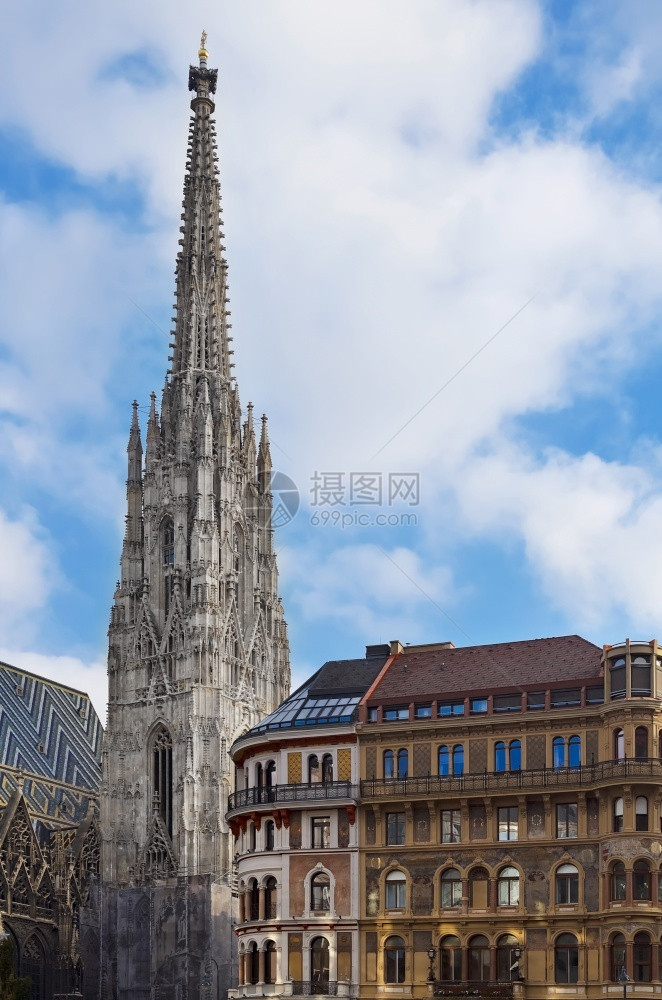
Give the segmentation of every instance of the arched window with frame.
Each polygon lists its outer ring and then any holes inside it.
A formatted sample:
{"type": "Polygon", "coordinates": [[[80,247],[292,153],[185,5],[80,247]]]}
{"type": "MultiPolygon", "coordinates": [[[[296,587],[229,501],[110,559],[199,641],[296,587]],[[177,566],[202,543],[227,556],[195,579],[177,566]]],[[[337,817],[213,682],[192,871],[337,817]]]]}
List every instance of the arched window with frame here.
{"type": "Polygon", "coordinates": [[[42,942],[36,934],[32,934],[21,948],[21,976],[31,978],[31,985],[30,1000],[44,1000],[45,996],[46,976],[46,963],[45,950],[42,942]]]}
{"type": "Polygon", "coordinates": [[[631,657],[631,695],[634,697],[649,697],[651,694],[651,656],[648,654],[637,654],[631,657]]]}
{"type": "Polygon", "coordinates": [[[610,873],[610,900],[617,902],[624,901],[626,897],[626,875],[625,866],[622,861],[614,861],[611,866],[610,873]]]}
{"type": "Polygon", "coordinates": [[[408,777],[408,750],[405,748],[400,748],[397,753],[397,775],[398,779],[403,779],[408,777]]]}
{"type": "Polygon", "coordinates": [[[624,698],[626,693],[626,658],[621,656],[610,661],[609,668],[611,699],[614,700],[624,698]]]}
{"type": "Polygon", "coordinates": [[[442,937],[439,943],[440,967],[440,980],[443,982],[454,982],[461,981],[462,977],[462,952],[460,939],[454,935],[447,935],[442,937]]]}
{"type": "Polygon", "coordinates": [[[612,804],[613,814],[613,832],[619,833],[623,831],[624,815],[624,805],[622,796],[614,799],[612,804]]]}
{"type": "Polygon", "coordinates": [[[276,919],[277,913],[277,881],[274,876],[270,876],[265,880],[264,887],[265,909],[265,919],[276,919]]]}
{"type": "Polygon", "coordinates": [[[624,935],[621,933],[617,933],[612,936],[609,947],[610,955],[610,977],[612,982],[619,982],[619,974],[626,970],[626,944],[624,935]]]}
{"type": "Polygon", "coordinates": [[[328,784],[332,783],[334,779],[333,762],[333,756],[329,753],[325,753],[322,758],[322,781],[324,784],[328,784]]]}
{"type": "Polygon", "coordinates": [[[254,921],[259,919],[259,889],[257,879],[253,878],[249,882],[249,891],[250,895],[249,904],[250,920],[254,921]]]}
{"type": "Polygon", "coordinates": [[[387,938],[384,945],[384,981],[388,984],[401,984],[405,982],[405,943],[402,937],[393,935],[387,938]]]}
{"type": "Polygon", "coordinates": [[[490,980],[490,952],[488,939],[483,935],[475,935],[469,939],[468,946],[468,977],[470,982],[486,982],[490,980]]]}
{"type": "Polygon", "coordinates": [[[320,767],[318,755],[312,754],[308,758],[308,784],[319,783],[320,781],[320,767]]]}
{"type": "Polygon", "coordinates": [[[573,767],[581,767],[581,739],[579,735],[572,735],[568,741],[568,766],[573,767]]]}
{"type": "Polygon", "coordinates": [[[633,941],[633,978],[635,982],[650,982],[652,978],[651,955],[652,951],[650,937],[646,932],[641,931],[635,934],[633,941]]]}
{"type": "Polygon", "coordinates": [[[153,786],[153,792],[155,799],[155,805],[169,835],[172,836],[173,801],[173,748],[171,736],[165,726],[160,725],[153,733],[151,743],[153,786]]]}
{"type": "Polygon", "coordinates": [[[494,768],[495,772],[506,772],[506,744],[502,741],[496,741],[494,748],[494,768]]]}
{"type": "Polygon", "coordinates": [[[510,981],[517,980],[519,976],[519,969],[520,947],[517,938],[511,934],[506,934],[499,937],[497,941],[497,981],[510,981]]]}
{"type": "Polygon", "coordinates": [[[438,774],[441,776],[448,776],[450,772],[450,753],[448,745],[441,745],[438,749],[438,774]]]}
{"type": "Polygon", "coordinates": [[[552,750],[553,768],[557,769],[565,767],[565,739],[562,737],[555,737],[552,742],[552,750]]]}
{"type": "Polygon", "coordinates": [[[257,833],[255,824],[253,822],[249,822],[248,827],[248,848],[249,852],[255,852],[257,848],[257,833]]]}
{"type": "Polygon", "coordinates": [[[325,937],[319,936],[312,940],[310,946],[310,960],[311,982],[313,988],[317,987],[323,990],[328,989],[329,979],[329,942],[325,937]]]}
{"type": "Polygon", "coordinates": [[[452,756],[453,775],[458,776],[462,775],[464,771],[464,750],[463,745],[459,744],[453,745],[452,756]]]}
{"type": "Polygon", "coordinates": [[[265,984],[273,984],[276,982],[277,970],[277,952],[275,942],[271,940],[267,940],[264,947],[265,955],[265,984]]]}
{"type": "Polygon", "coordinates": [[[615,729],[613,734],[614,748],[614,760],[623,760],[625,757],[625,737],[624,730],[620,728],[615,729]]]}
{"type": "Polygon", "coordinates": [[[441,894],[441,906],[445,909],[460,907],[462,902],[462,879],[459,870],[455,868],[448,868],[442,872],[440,880],[441,894]]]}
{"type": "Polygon", "coordinates": [[[574,984],[578,982],[579,951],[577,938],[572,933],[562,933],[556,938],[554,949],[555,984],[574,984]]]}
{"type": "Polygon", "coordinates": [[[325,872],[317,872],[311,877],[310,884],[310,893],[311,911],[318,913],[328,913],[330,910],[330,882],[329,875],[325,872]]]}
{"type": "Polygon", "coordinates": [[[405,873],[399,870],[395,870],[388,873],[385,880],[386,894],[386,909],[391,910],[400,910],[406,908],[406,878],[405,873]]]}
{"type": "Polygon", "coordinates": [[[651,899],[651,878],[650,867],[647,861],[643,860],[636,860],[633,865],[633,900],[644,901],[651,899]]]}
{"type": "Polygon", "coordinates": [[[635,800],[635,829],[640,832],[647,832],[649,827],[648,814],[648,800],[646,796],[637,796],[635,800]]]}
{"type": "MultiPolygon", "coordinates": [[[[269,760],[266,765],[265,772],[265,785],[268,791],[269,792],[276,786],[276,762],[273,760],[269,760]]],[[[272,799],[270,795],[268,799],[272,799]]]]}
{"type": "Polygon", "coordinates": [[[508,749],[508,764],[510,772],[517,772],[521,770],[522,760],[522,751],[521,742],[518,738],[510,741],[508,749]]]}
{"type": "Polygon", "coordinates": [[[265,820],[264,837],[265,851],[273,851],[275,848],[275,824],[273,820],[265,820]]]}
{"type": "Polygon", "coordinates": [[[648,730],[646,726],[638,726],[635,728],[634,741],[634,754],[636,759],[644,759],[648,758],[648,730]]]}
{"type": "Polygon", "coordinates": [[[393,750],[389,749],[384,751],[383,756],[383,773],[385,779],[393,779],[395,776],[395,758],[393,750]]]}
{"type": "Polygon", "coordinates": [[[578,904],[579,886],[579,870],[574,864],[566,863],[559,866],[556,870],[555,883],[556,883],[555,894],[555,899],[556,903],[561,905],[574,904],[578,904]]]}
{"type": "Polygon", "coordinates": [[[249,965],[249,980],[250,984],[255,985],[259,982],[259,953],[257,943],[253,941],[249,945],[248,951],[249,965]]]}
{"type": "Polygon", "coordinates": [[[497,898],[499,907],[513,907],[519,905],[520,893],[520,875],[518,870],[513,866],[508,866],[501,869],[498,875],[497,886],[497,898]]]}

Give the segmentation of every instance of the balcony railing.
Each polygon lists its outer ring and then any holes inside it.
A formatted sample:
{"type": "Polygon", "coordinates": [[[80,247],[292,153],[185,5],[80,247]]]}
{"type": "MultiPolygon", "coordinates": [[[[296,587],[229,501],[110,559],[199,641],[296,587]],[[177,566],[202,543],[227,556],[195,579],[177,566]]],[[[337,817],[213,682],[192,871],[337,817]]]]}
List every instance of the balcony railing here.
{"type": "Polygon", "coordinates": [[[359,786],[347,781],[329,782],[286,784],[276,785],[269,787],[254,787],[235,792],[229,796],[228,809],[230,811],[256,805],[281,804],[299,801],[339,799],[358,799],[359,786]]]}
{"type": "Polygon", "coordinates": [[[435,982],[433,992],[435,997],[472,997],[493,998],[493,1000],[503,1000],[503,998],[513,998],[513,982],[490,982],[456,981],[454,982],[435,982]]]}
{"type": "Polygon", "coordinates": [[[306,981],[292,981],[292,992],[294,996],[338,996],[338,983],[334,981],[325,981],[321,980],[316,982],[306,981]]]}
{"type": "Polygon", "coordinates": [[[655,758],[627,758],[622,760],[601,762],[593,764],[574,767],[532,769],[517,771],[472,773],[458,776],[431,776],[394,779],[369,779],[361,781],[361,797],[365,799],[384,798],[403,798],[407,796],[440,793],[456,796],[464,793],[507,790],[556,788],[571,786],[593,786],[608,780],[645,779],[662,780],[662,760],[655,758]]]}

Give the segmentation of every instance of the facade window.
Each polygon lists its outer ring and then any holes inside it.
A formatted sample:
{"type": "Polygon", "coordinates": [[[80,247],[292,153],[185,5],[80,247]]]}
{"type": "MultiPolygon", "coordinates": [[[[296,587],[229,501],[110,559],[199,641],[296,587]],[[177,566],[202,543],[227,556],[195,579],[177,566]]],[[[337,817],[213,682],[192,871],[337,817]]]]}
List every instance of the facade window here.
{"type": "Polygon", "coordinates": [[[521,741],[517,739],[510,742],[508,750],[509,771],[513,772],[521,771],[522,758],[521,741]]]}
{"type": "Polygon", "coordinates": [[[322,782],[326,784],[332,783],[334,779],[333,770],[333,758],[331,754],[324,754],[322,758],[322,782]]]}
{"type": "Polygon", "coordinates": [[[603,685],[595,685],[586,687],[585,696],[587,705],[602,704],[604,703],[604,689],[603,685]]]}
{"type": "Polygon", "coordinates": [[[404,939],[398,936],[392,936],[387,938],[384,946],[384,974],[385,982],[389,984],[400,984],[405,982],[405,944],[404,939]]]}
{"type": "Polygon", "coordinates": [[[475,935],[469,940],[468,955],[468,975],[469,981],[476,982],[485,982],[490,980],[490,952],[488,939],[483,935],[475,935]]]}
{"type": "Polygon", "coordinates": [[[453,935],[446,935],[440,941],[439,947],[440,957],[440,980],[444,982],[453,982],[462,980],[462,957],[461,944],[459,938],[453,935]]]}
{"type": "Polygon", "coordinates": [[[614,760],[621,760],[625,758],[625,737],[623,729],[620,728],[615,730],[613,734],[614,746],[614,760]]]}
{"type": "Polygon", "coordinates": [[[275,877],[271,876],[265,880],[264,897],[265,895],[265,919],[275,919],[277,915],[277,882],[275,877]]]}
{"type": "Polygon", "coordinates": [[[328,913],[330,910],[330,880],[328,874],[323,872],[319,872],[312,876],[310,884],[311,894],[311,910],[316,913],[328,913]]]}
{"type": "Polygon", "coordinates": [[[262,763],[258,762],[255,766],[255,783],[257,788],[262,788],[264,784],[264,774],[263,767],[262,763]]]}
{"type": "Polygon", "coordinates": [[[450,755],[449,746],[443,745],[438,748],[438,774],[441,776],[448,776],[450,772],[450,755]]]}
{"type": "Polygon", "coordinates": [[[257,945],[255,942],[251,942],[248,949],[249,961],[249,980],[251,984],[257,984],[259,981],[259,954],[257,945]]]}
{"type": "Polygon", "coordinates": [[[401,846],[405,844],[406,817],[404,812],[392,812],[386,814],[386,844],[389,846],[401,846]]]}
{"type": "Polygon", "coordinates": [[[255,853],[257,845],[257,833],[256,828],[254,823],[250,822],[248,826],[248,850],[255,853]]]}
{"type": "Polygon", "coordinates": [[[174,546],[175,538],[174,525],[172,521],[168,519],[164,522],[163,533],[163,560],[164,566],[170,566],[174,565],[174,546]]]}
{"type": "Polygon", "coordinates": [[[566,839],[573,839],[578,837],[578,810],[577,803],[558,803],[556,806],[556,834],[557,838],[566,839]]]}
{"type": "Polygon", "coordinates": [[[455,868],[446,869],[442,874],[440,882],[441,886],[441,906],[445,909],[456,908],[461,906],[462,898],[462,879],[459,871],[455,868]]]}
{"type": "Polygon", "coordinates": [[[326,938],[322,937],[317,937],[312,940],[310,947],[310,959],[311,981],[313,988],[316,986],[320,988],[319,992],[323,993],[328,991],[329,978],[329,944],[326,938]]]}
{"type": "Polygon", "coordinates": [[[649,866],[647,862],[643,860],[637,860],[633,866],[633,899],[642,901],[651,899],[651,878],[649,866]]]}
{"type": "Polygon", "coordinates": [[[635,729],[634,750],[635,758],[640,759],[646,759],[648,756],[648,729],[644,726],[637,726],[635,729]]]}
{"type": "Polygon", "coordinates": [[[417,719],[426,718],[431,718],[432,714],[432,705],[415,705],[415,716],[417,719]]]}
{"type": "Polygon", "coordinates": [[[488,873],[486,869],[479,867],[474,869],[470,872],[469,879],[470,907],[477,909],[486,909],[488,904],[488,873]]]}
{"type": "Polygon", "coordinates": [[[631,658],[631,693],[633,697],[647,697],[651,695],[651,659],[650,655],[638,654],[631,658]]]}
{"type": "Polygon", "coordinates": [[[565,741],[563,737],[555,737],[552,742],[553,760],[553,768],[557,769],[565,767],[565,741]]]}
{"type": "Polygon", "coordinates": [[[612,864],[611,871],[611,894],[610,892],[611,901],[624,901],[626,897],[626,876],[624,862],[617,861],[612,864]]]}
{"type": "Polygon", "coordinates": [[[498,807],[498,841],[516,841],[518,838],[518,806],[507,806],[505,807],[498,807]]]}
{"type": "Polygon", "coordinates": [[[269,939],[265,944],[265,983],[270,984],[274,984],[276,980],[277,969],[276,968],[277,955],[275,942],[269,939]]]}
{"type": "Polygon", "coordinates": [[[405,779],[408,775],[408,750],[403,748],[398,750],[397,755],[397,775],[399,779],[405,779]]]}
{"type": "Polygon", "coordinates": [[[612,700],[624,698],[626,693],[626,662],[625,657],[618,657],[610,662],[609,670],[611,695],[612,700]]]}
{"type": "Polygon", "coordinates": [[[618,982],[620,973],[626,969],[626,944],[624,934],[617,933],[612,937],[610,945],[610,977],[613,982],[618,982]]]}
{"type": "Polygon", "coordinates": [[[516,868],[510,866],[504,868],[499,872],[497,886],[497,892],[498,906],[502,907],[507,906],[519,906],[519,892],[520,882],[519,873],[516,868]]]}
{"type": "Polygon", "coordinates": [[[395,756],[393,750],[385,750],[383,754],[383,771],[385,779],[393,779],[395,776],[395,756]]]}
{"type": "Polygon", "coordinates": [[[399,707],[389,708],[383,709],[383,717],[384,721],[405,721],[409,719],[409,708],[404,706],[399,707]]]}
{"type": "Polygon", "coordinates": [[[273,820],[267,820],[265,824],[265,831],[264,835],[265,845],[265,851],[273,851],[275,847],[275,825],[273,820]]]}
{"type": "Polygon", "coordinates": [[[613,832],[620,833],[623,829],[624,813],[623,799],[619,797],[613,801],[613,832]]]}
{"type": "Polygon", "coordinates": [[[249,900],[249,906],[250,920],[259,920],[259,891],[258,884],[256,879],[251,879],[249,885],[249,891],[250,895],[249,900]]]}
{"type": "Polygon", "coordinates": [[[406,877],[404,873],[400,871],[392,871],[387,874],[386,879],[386,909],[392,910],[397,909],[404,909],[406,906],[406,877]]]}
{"type": "Polygon", "coordinates": [[[437,713],[439,717],[457,716],[461,716],[465,714],[465,705],[464,701],[456,701],[452,702],[442,702],[438,703],[437,713]]]}
{"type": "Polygon", "coordinates": [[[571,767],[577,767],[581,766],[581,739],[579,735],[572,735],[568,741],[568,765],[571,767]]]}
{"type": "Polygon", "coordinates": [[[471,714],[483,714],[488,712],[488,698],[473,698],[470,702],[470,708],[471,714]]]}
{"type": "Polygon", "coordinates": [[[441,812],[441,839],[442,843],[459,843],[461,838],[461,814],[459,809],[443,809],[441,812]]]}
{"type": "Polygon", "coordinates": [[[376,707],[368,708],[368,723],[376,723],[378,720],[378,710],[376,707]]]}
{"type": "Polygon", "coordinates": [[[497,942],[497,981],[512,981],[519,979],[519,967],[520,949],[516,936],[509,934],[500,936],[497,942]]]}
{"type": "Polygon", "coordinates": [[[564,689],[551,691],[550,696],[550,703],[551,707],[562,707],[577,706],[581,704],[581,688],[574,689],[564,689]]]}
{"type": "Polygon", "coordinates": [[[494,768],[495,772],[505,772],[506,768],[506,744],[502,741],[496,741],[494,749],[494,768]]]}
{"type": "Polygon", "coordinates": [[[311,847],[314,849],[324,849],[330,847],[330,816],[324,816],[322,817],[313,817],[311,820],[311,847]]]}
{"type": "Polygon", "coordinates": [[[521,694],[509,694],[505,695],[494,695],[493,700],[493,709],[495,713],[500,712],[521,711],[522,703],[522,698],[521,694]]]}
{"type": "Polygon", "coordinates": [[[156,808],[168,832],[172,836],[173,795],[172,762],[173,749],[170,735],[164,727],[159,727],[154,734],[152,744],[152,755],[153,785],[156,808]]]}
{"type": "MultiPolygon", "coordinates": [[[[265,787],[269,790],[273,789],[276,783],[276,763],[273,759],[267,762],[265,772],[265,787]]],[[[272,799],[270,795],[268,799],[272,799]]]]}
{"type": "Polygon", "coordinates": [[[578,982],[578,944],[577,939],[572,933],[562,933],[556,940],[554,950],[555,984],[573,984],[578,982]]]}
{"type": "Polygon", "coordinates": [[[650,982],[652,977],[651,962],[651,943],[648,934],[644,932],[639,932],[634,936],[633,945],[633,977],[635,982],[650,982]]]}
{"type": "Polygon", "coordinates": [[[556,903],[562,905],[578,903],[579,887],[579,873],[577,867],[572,864],[567,863],[559,866],[556,871],[556,882],[555,899],[556,903]]]}
{"type": "Polygon", "coordinates": [[[637,831],[642,832],[648,831],[648,800],[646,796],[637,796],[635,802],[635,827],[637,831]]]}
{"type": "Polygon", "coordinates": [[[540,691],[536,692],[527,692],[527,710],[531,711],[534,710],[543,710],[545,707],[545,691],[540,691]]]}
{"type": "Polygon", "coordinates": [[[320,767],[318,755],[310,755],[308,758],[308,783],[311,784],[320,782],[320,767]]]}
{"type": "Polygon", "coordinates": [[[453,776],[459,776],[463,774],[464,768],[464,750],[463,746],[458,744],[453,747],[452,755],[453,771],[453,776]]]}

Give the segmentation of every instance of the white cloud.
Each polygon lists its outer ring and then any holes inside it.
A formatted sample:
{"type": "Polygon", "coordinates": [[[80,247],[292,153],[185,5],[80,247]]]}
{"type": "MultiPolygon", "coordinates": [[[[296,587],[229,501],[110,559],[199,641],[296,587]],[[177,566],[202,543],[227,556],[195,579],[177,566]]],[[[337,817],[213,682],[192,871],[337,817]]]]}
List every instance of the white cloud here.
{"type": "Polygon", "coordinates": [[[16,640],[19,635],[29,637],[34,627],[31,619],[45,604],[51,593],[55,569],[52,557],[34,511],[26,508],[17,518],[10,518],[0,509],[0,632],[5,640],[16,640]]]}

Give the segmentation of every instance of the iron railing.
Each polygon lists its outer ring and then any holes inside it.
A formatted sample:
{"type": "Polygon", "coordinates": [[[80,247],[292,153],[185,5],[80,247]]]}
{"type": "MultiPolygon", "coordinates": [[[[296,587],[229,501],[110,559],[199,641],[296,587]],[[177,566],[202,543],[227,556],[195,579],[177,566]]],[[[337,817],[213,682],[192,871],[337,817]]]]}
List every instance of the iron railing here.
{"type": "Polygon", "coordinates": [[[480,982],[468,981],[440,982],[436,981],[434,985],[433,993],[435,997],[473,997],[490,998],[490,1000],[509,1000],[513,995],[513,982],[480,982]]]}
{"type": "Polygon", "coordinates": [[[602,762],[574,767],[533,769],[499,772],[482,772],[453,776],[435,776],[382,779],[375,778],[362,780],[360,784],[361,797],[365,799],[384,798],[402,799],[407,796],[443,793],[454,796],[469,792],[477,792],[525,789],[536,789],[598,785],[607,780],[618,780],[650,778],[658,781],[662,780],[662,760],[655,758],[627,758],[622,760],[602,762]]]}
{"type": "Polygon", "coordinates": [[[249,806],[300,801],[338,799],[358,799],[359,786],[347,781],[313,783],[281,784],[268,787],[260,786],[237,791],[229,796],[228,810],[231,811],[249,806]]]}
{"type": "Polygon", "coordinates": [[[338,996],[338,983],[334,981],[327,981],[321,980],[319,981],[292,981],[292,992],[294,996],[338,996]]]}

